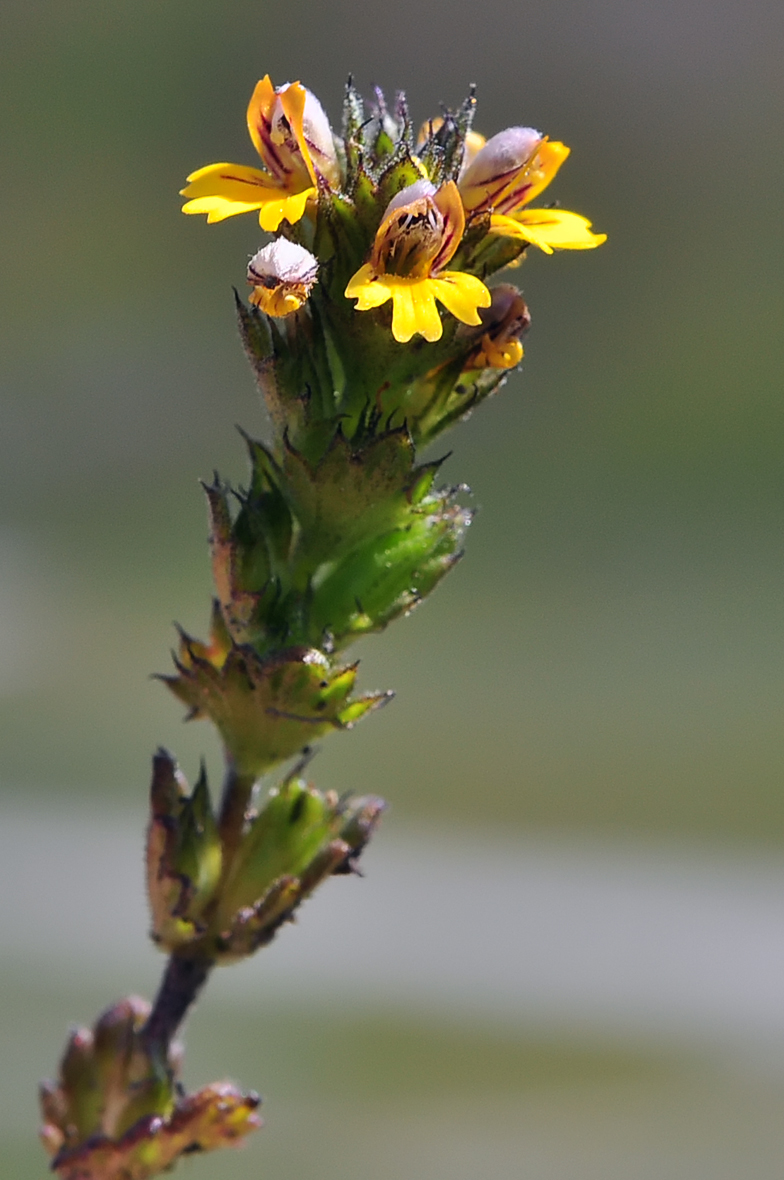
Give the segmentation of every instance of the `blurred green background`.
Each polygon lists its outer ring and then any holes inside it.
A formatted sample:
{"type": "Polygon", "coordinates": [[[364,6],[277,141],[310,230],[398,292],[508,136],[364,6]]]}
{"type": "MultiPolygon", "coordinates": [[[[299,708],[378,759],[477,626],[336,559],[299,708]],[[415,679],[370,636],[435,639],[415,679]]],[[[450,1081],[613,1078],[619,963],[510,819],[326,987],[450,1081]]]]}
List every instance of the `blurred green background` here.
{"type": "MultiPolygon", "coordinates": [[[[192,774],[203,751],[217,778],[218,750],[205,726],[181,726],[181,709],[147,673],[167,670],[172,619],[203,635],[210,591],[199,476],[244,477],[244,452],[233,423],[263,434],[265,421],[235,333],[231,292],[261,238],[253,216],[214,227],[180,216],[177,192],[189,170],[220,159],[254,162],[243,113],[256,78],[302,79],[338,120],[343,81],[406,88],[416,121],[478,86],[477,128],[488,134],[514,123],[532,124],[573,147],[551,195],[610,235],[599,252],[531,257],[518,274],[534,316],[522,373],[449,439],[448,479],[470,483],[479,510],[461,567],[414,617],[360,646],[363,686],[396,688],[395,705],[324,748],[313,769],[320,786],[384,793],[396,823],[695,845],[778,856],[784,840],[782,539],[781,246],[784,9],[772,0],[398,0],[223,0],[5,0],[0,13],[0,319],[0,505],[0,788],[9,805],[132,809],[141,827],[150,751],[163,742],[192,774]]],[[[282,1113],[244,1156],[189,1165],[192,1176],[242,1175],[572,1177],[737,1175],[780,1176],[782,1075],[761,1080],[644,1047],[562,1045],[517,1028],[498,1032],[388,1010],[366,1017],[305,1015],[291,1007],[260,1015],[251,1035],[229,1006],[209,1001],[191,1029],[195,1080],[227,1068],[274,1095],[282,1113]],[[733,1111],[737,1160],[727,1146],[726,1112],[733,1111]]],[[[31,1078],[52,1068],[68,1018],[87,1020],[110,997],[77,983],[58,992],[22,963],[8,973],[9,1048],[31,1078]]],[[[10,1177],[43,1176],[26,1093],[1,1121],[10,1177]]]]}

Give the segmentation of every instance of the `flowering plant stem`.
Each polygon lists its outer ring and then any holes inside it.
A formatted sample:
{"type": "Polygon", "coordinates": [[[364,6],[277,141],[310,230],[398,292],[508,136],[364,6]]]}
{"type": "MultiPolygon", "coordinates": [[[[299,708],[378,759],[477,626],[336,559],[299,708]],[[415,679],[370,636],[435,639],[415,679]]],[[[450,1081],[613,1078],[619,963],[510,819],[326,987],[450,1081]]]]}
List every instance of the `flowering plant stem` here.
{"type": "Polygon", "coordinates": [[[211,960],[173,955],[168,960],[155,1001],[140,1034],[144,1046],[151,1059],[166,1063],[172,1042],[188,1011],[206,983],[214,964],[211,960]]]}
{"type": "Polygon", "coordinates": [[[269,442],[245,438],[251,463],[248,487],[233,489],[217,476],[206,487],[215,592],[209,638],[203,642],[181,631],[174,672],[160,678],[195,718],[211,720],[221,736],[227,766],[220,807],[214,808],[204,765],[191,789],[171,755],[160,749],[153,759],[146,863],[152,940],[169,958],[155,1003],[130,996],[107,1009],[92,1028],[72,1032],[56,1080],[42,1085],[43,1139],[60,1180],[144,1180],[172,1167],[183,1154],[234,1144],[261,1125],[258,1096],[221,1081],[187,1095],[179,1081],[181,1050],[174,1038],[214,967],[235,963],[268,944],[306,898],[332,875],[351,872],[384,811],[381,798],[321,792],[303,776],[315,740],[352,725],[391,698],[387,691],[354,695],[358,664],[340,662],[340,651],[413,609],[458,561],[471,514],[461,501],[467,489],[436,485],[442,459],[420,463],[417,452],[497,390],[522,357],[529,314],[521,293],[507,282],[487,287],[490,274],[521,261],[528,247],[589,249],[604,241],[579,214],[527,207],[554,176],[569,150],[531,128],[511,128],[486,141],[473,130],[474,94],[414,135],[404,95],[389,109],[380,91],[368,112],[350,81],[346,90],[341,138],[334,136],[319,101],[298,82],[275,89],[268,76],[256,85],[248,110],[248,129],[264,169],[228,164],[208,165],[189,176],[184,211],[212,221],[256,210],[263,230],[278,235],[259,250],[248,265],[249,303],[236,297],[240,334],[272,423],[269,442]]]}

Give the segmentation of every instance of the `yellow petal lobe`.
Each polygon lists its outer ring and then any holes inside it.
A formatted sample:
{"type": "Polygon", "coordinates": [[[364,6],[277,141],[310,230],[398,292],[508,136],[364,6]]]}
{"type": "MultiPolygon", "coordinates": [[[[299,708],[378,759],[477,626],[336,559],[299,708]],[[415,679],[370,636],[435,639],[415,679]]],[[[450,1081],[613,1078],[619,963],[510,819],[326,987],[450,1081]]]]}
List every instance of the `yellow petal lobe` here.
{"type": "Polygon", "coordinates": [[[370,310],[381,305],[391,298],[392,294],[391,290],[387,284],[387,276],[377,276],[371,264],[364,264],[355,274],[349,282],[345,290],[345,297],[357,299],[355,310],[360,311],[370,310]]]}
{"type": "Polygon", "coordinates": [[[208,224],[216,223],[235,215],[256,210],[259,206],[258,202],[246,203],[226,200],[220,197],[201,197],[188,202],[182,207],[182,212],[188,215],[199,214],[206,214],[208,224]]]}
{"type": "Polygon", "coordinates": [[[546,253],[551,253],[556,249],[593,249],[607,240],[607,234],[594,234],[590,228],[592,223],[585,217],[569,211],[557,209],[525,209],[518,212],[514,218],[502,215],[492,215],[490,228],[491,232],[515,238],[536,246],[546,253]]]}
{"type": "Polygon", "coordinates": [[[284,218],[294,225],[304,214],[308,200],[316,195],[315,187],[310,186],[293,193],[282,187],[269,174],[248,166],[224,163],[204,167],[191,174],[181,194],[189,198],[182,210],[186,214],[206,214],[208,223],[218,222],[228,217],[258,209],[261,228],[269,232],[275,232],[284,218]]]}
{"type": "Polygon", "coordinates": [[[292,226],[303,217],[308,200],[316,195],[316,188],[307,188],[303,192],[285,196],[279,189],[259,206],[259,223],[262,229],[268,232],[275,232],[285,218],[292,226]]]}
{"type": "Polygon", "coordinates": [[[561,142],[545,139],[538,150],[533,182],[525,194],[525,204],[531,203],[552,181],[559,169],[570,153],[570,148],[561,142]]]}
{"type": "Polygon", "coordinates": [[[307,301],[307,292],[294,292],[277,289],[270,289],[260,286],[254,288],[249,297],[249,302],[258,307],[268,315],[277,318],[283,318],[297,311],[307,301]]]}
{"type": "Polygon", "coordinates": [[[478,325],[482,322],[478,312],[479,307],[490,307],[492,300],[490,292],[483,282],[476,277],[459,271],[446,271],[429,280],[435,295],[453,316],[465,324],[478,325]]]}
{"type": "Polygon", "coordinates": [[[191,174],[181,195],[190,198],[183,207],[183,212],[187,214],[207,213],[209,222],[220,221],[229,216],[253,210],[272,200],[280,200],[281,190],[268,175],[256,169],[241,165],[222,163],[204,167],[191,174]]]}
{"type": "Polygon", "coordinates": [[[247,109],[247,125],[250,136],[256,150],[261,158],[265,159],[266,149],[264,136],[269,127],[276,98],[276,92],[269,75],[266,76],[256,84],[247,109]]]}
{"type": "Polygon", "coordinates": [[[485,334],[482,338],[481,347],[479,353],[470,367],[478,369],[485,368],[508,369],[514,368],[522,361],[524,353],[523,346],[519,340],[513,340],[507,341],[501,345],[496,344],[489,335],[485,334]]]}
{"type": "Polygon", "coordinates": [[[392,333],[397,342],[406,343],[414,334],[419,333],[430,342],[440,339],[444,330],[436,306],[432,279],[404,279],[401,283],[399,279],[392,288],[393,308],[392,333]]]}
{"type": "Polygon", "coordinates": [[[298,82],[289,85],[279,96],[284,113],[290,124],[296,141],[313,185],[317,185],[316,173],[304,131],[304,115],[307,93],[305,88],[298,82]]]}
{"type": "Polygon", "coordinates": [[[345,291],[346,297],[356,299],[356,311],[365,311],[380,306],[391,298],[393,302],[392,334],[398,342],[405,343],[418,333],[431,342],[441,338],[443,328],[435,300],[441,302],[452,315],[466,324],[477,325],[481,323],[477,308],[491,306],[491,296],[486,286],[477,277],[458,272],[442,272],[436,277],[415,277],[388,275],[376,276],[371,264],[365,264],[352,278],[345,291]]]}

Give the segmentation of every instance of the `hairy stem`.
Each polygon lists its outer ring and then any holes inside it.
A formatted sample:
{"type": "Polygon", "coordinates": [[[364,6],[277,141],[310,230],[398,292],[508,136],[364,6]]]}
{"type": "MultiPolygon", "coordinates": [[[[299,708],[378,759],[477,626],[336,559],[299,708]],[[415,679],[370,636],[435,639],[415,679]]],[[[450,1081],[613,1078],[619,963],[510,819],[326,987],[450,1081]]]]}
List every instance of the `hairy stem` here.
{"type": "Polygon", "coordinates": [[[141,1034],[147,1050],[154,1059],[166,1063],[169,1047],[182,1021],[203,987],[213,966],[212,960],[204,958],[190,958],[172,954],[167,965],[151,1012],[141,1034]]]}

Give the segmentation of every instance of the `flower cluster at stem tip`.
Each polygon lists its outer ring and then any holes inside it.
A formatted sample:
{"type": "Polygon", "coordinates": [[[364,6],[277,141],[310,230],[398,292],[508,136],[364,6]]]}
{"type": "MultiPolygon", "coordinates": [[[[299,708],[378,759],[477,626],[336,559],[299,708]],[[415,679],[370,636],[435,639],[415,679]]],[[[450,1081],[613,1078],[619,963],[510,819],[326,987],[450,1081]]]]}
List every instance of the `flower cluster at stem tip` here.
{"type": "MultiPolygon", "coordinates": [[[[252,304],[274,319],[290,316],[305,306],[335,245],[324,251],[319,219],[335,220],[347,212],[355,224],[347,237],[358,263],[337,297],[355,301],[355,312],[370,312],[392,301],[391,333],[402,344],[419,334],[430,343],[441,339],[445,326],[439,306],[463,325],[485,327],[495,297],[484,281],[492,272],[517,263],[529,245],[549,254],[558,249],[583,250],[600,246],[607,235],[591,232],[591,222],[580,214],[555,207],[531,207],[568,157],[569,148],[530,127],[512,126],[488,139],[471,129],[475,104],[472,93],[459,110],[428,121],[414,138],[404,95],[398,94],[394,115],[389,112],[379,90],[373,117],[360,123],[350,118],[357,94],[348,82],[343,137],[335,136],[319,100],[297,81],[276,88],[267,75],[256,85],[247,110],[247,127],[263,168],[226,163],[208,165],[191,174],[183,191],[186,214],[206,214],[209,223],[256,210],[262,230],[280,235],[253,256],[247,272],[252,304]]],[[[465,368],[512,368],[522,357],[522,346],[509,327],[509,307],[500,336],[485,333],[465,368]]]]}

